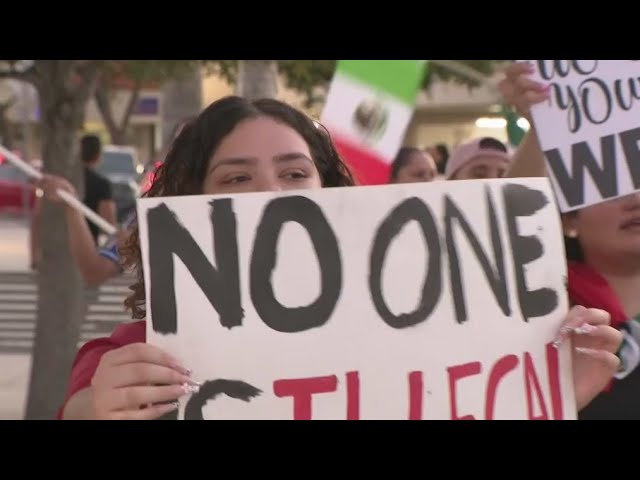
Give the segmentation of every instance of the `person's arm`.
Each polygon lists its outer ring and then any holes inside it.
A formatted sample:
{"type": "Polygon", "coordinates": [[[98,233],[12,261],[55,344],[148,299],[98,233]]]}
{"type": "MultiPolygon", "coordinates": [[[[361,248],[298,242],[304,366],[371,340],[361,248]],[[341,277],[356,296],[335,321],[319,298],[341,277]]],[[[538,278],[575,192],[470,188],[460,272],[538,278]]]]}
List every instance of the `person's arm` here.
{"type": "Polygon", "coordinates": [[[505,68],[505,78],[499,83],[499,88],[503,96],[505,104],[512,107],[523,117],[529,121],[530,129],[526,134],[514,155],[512,164],[506,175],[511,178],[524,177],[547,177],[546,159],[539,143],[531,113],[531,106],[549,99],[549,86],[531,80],[530,75],[534,72],[533,67],[525,63],[514,63],[505,68]]]}
{"type": "Polygon", "coordinates": [[[83,215],[74,208],[67,206],[65,211],[66,215],[70,248],[75,262],[78,267],[85,282],[95,286],[101,284],[120,273],[120,269],[118,265],[111,260],[101,255],[96,249],[91,232],[83,215]]]}
{"type": "Polygon", "coordinates": [[[540,146],[535,129],[532,127],[526,134],[518,148],[514,154],[511,166],[505,176],[511,178],[530,177],[546,177],[547,173],[545,156],[540,146]]]}
{"type": "Polygon", "coordinates": [[[105,199],[100,201],[98,205],[97,213],[109,223],[113,225],[117,225],[117,208],[115,202],[111,199],[105,199]]]}
{"type": "Polygon", "coordinates": [[[77,392],[70,397],[62,410],[60,417],[63,420],[92,420],[96,419],[96,414],[93,407],[91,386],[77,392]]]}
{"type": "Polygon", "coordinates": [[[76,196],[75,190],[72,185],[64,178],[46,174],[39,184],[46,198],[53,202],[64,205],[66,218],[69,244],[74,260],[85,281],[92,285],[98,285],[120,273],[120,267],[111,260],[102,256],[96,248],[88,223],[80,212],[63,202],[56,192],[59,188],[76,196]]]}

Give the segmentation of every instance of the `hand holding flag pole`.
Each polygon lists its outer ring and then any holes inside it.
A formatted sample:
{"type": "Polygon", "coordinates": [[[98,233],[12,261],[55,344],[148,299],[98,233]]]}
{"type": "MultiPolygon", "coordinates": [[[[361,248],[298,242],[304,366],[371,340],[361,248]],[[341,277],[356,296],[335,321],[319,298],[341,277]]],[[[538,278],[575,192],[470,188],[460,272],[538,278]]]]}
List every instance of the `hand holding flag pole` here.
{"type": "MultiPolygon", "coordinates": [[[[57,194],[69,205],[77,210],[81,213],[107,234],[112,235],[116,233],[117,229],[77,199],[77,198],[66,191],[58,189],[57,194]]],[[[42,180],[43,174],[24,161],[0,144],[0,154],[30,177],[36,180],[42,180]]]]}

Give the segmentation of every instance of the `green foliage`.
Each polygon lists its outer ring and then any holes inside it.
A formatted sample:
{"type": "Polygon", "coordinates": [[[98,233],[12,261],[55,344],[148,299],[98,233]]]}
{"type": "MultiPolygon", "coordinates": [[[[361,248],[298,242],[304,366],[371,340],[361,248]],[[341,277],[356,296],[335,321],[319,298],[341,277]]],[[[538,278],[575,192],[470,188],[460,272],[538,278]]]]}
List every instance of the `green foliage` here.
{"type": "Polygon", "coordinates": [[[101,62],[101,75],[108,85],[109,79],[119,74],[123,75],[137,83],[154,82],[162,83],[168,80],[179,80],[182,76],[192,72],[194,68],[198,68],[202,62],[190,60],[146,60],[122,61],[109,60],[101,62]]]}
{"type": "MultiPolygon", "coordinates": [[[[217,75],[233,85],[237,76],[237,60],[143,60],[127,61],[105,60],[99,61],[101,73],[108,86],[108,79],[117,73],[124,74],[130,79],[141,83],[152,81],[163,83],[169,80],[179,79],[184,74],[191,72],[195,68],[204,68],[205,72],[217,75]]],[[[337,60],[278,60],[278,68],[288,87],[304,96],[306,106],[310,107],[323,100],[322,88],[328,86],[335,72],[337,60]]],[[[436,80],[453,82],[474,88],[479,86],[479,81],[437,64],[432,63],[428,66],[423,85],[426,89],[436,80]]],[[[504,61],[492,60],[458,60],[457,62],[483,75],[489,75],[504,61]]],[[[11,62],[11,67],[17,67],[20,62],[11,62]]]]}
{"type": "Polygon", "coordinates": [[[206,73],[219,76],[232,85],[236,83],[238,65],[237,60],[204,60],[206,61],[201,61],[206,73]]]}
{"type": "MultiPolygon", "coordinates": [[[[279,60],[278,65],[279,71],[283,76],[288,87],[304,95],[306,106],[311,107],[317,102],[322,101],[323,96],[319,89],[328,86],[332,79],[335,72],[337,60],[279,60]]],[[[434,80],[449,81],[475,88],[479,86],[479,82],[472,78],[450,70],[440,65],[429,64],[423,86],[428,88],[434,80]]],[[[202,62],[208,67],[208,71],[219,75],[231,84],[235,83],[237,71],[237,61],[231,60],[211,60],[202,62]]],[[[502,62],[497,60],[461,60],[457,62],[481,74],[487,76],[491,75],[502,62]]]]}
{"type": "Polygon", "coordinates": [[[318,87],[324,87],[329,84],[335,72],[337,62],[334,60],[283,60],[278,62],[279,71],[284,77],[288,87],[304,95],[306,107],[311,107],[317,102],[322,100],[323,96],[317,94],[318,87]]]}
{"type": "MultiPolygon", "coordinates": [[[[424,88],[428,88],[435,80],[447,82],[448,81],[468,86],[470,88],[475,88],[479,86],[479,82],[467,76],[459,74],[437,64],[429,64],[423,85],[424,88]]],[[[504,62],[497,60],[457,60],[457,62],[486,76],[490,76],[504,62]]]]}
{"type": "MultiPolygon", "coordinates": [[[[310,107],[323,98],[316,90],[320,87],[328,86],[336,69],[336,60],[278,60],[278,72],[283,75],[287,87],[304,95],[306,107],[310,107]]],[[[235,84],[237,78],[238,60],[206,60],[201,62],[208,74],[218,75],[231,85],[235,84]]]]}

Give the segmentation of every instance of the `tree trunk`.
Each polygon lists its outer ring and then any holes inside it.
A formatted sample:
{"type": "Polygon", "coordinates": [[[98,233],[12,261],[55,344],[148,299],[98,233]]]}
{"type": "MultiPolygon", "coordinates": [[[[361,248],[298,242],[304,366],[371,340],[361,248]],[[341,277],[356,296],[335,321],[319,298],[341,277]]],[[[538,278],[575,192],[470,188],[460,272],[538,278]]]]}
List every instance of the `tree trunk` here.
{"type": "Polygon", "coordinates": [[[202,85],[202,77],[199,69],[194,69],[194,71],[178,80],[168,82],[163,86],[162,123],[162,142],[164,146],[172,142],[174,133],[177,127],[187,118],[197,116],[201,111],[203,106],[202,85]]]}
{"type": "MultiPolygon", "coordinates": [[[[71,367],[76,354],[81,322],[85,313],[83,300],[84,284],[70,253],[63,207],[53,205],[45,201],[42,208],[40,240],[42,255],[38,276],[38,310],[32,360],[31,373],[25,419],[53,419],[65,396],[71,367]]],[[[70,81],[71,67],[67,61],[50,60],[36,62],[41,80],[36,83],[42,115],[43,165],[45,171],[64,176],[72,180],[81,196],[84,191],[82,169],[77,150],[77,136],[84,120],[85,109],[89,96],[89,87],[76,86],[70,81]]]]}
{"type": "Polygon", "coordinates": [[[138,102],[141,87],[141,83],[136,83],[131,91],[129,100],[121,121],[118,123],[115,118],[111,107],[110,90],[105,84],[101,82],[96,89],[94,97],[96,104],[109,133],[112,145],[127,145],[127,133],[131,117],[138,102]]]}
{"type": "Polygon", "coordinates": [[[276,98],[278,93],[277,86],[277,65],[276,61],[254,60],[238,60],[238,73],[236,89],[237,94],[251,100],[255,100],[265,98],[276,98]]]}

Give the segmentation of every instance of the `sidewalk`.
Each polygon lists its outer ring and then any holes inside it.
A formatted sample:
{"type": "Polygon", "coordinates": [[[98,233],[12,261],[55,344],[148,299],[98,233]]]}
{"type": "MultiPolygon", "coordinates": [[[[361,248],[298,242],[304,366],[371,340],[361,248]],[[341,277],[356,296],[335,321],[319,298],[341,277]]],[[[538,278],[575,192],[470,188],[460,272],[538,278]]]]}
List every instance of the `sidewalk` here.
{"type": "MultiPolygon", "coordinates": [[[[0,355],[0,420],[19,420],[23,418],[30,372],[31,356],[23,354],[4,354],[0,355]]],[[[27,220],[12,216],[0,215],[0,271],[26,271],[29,267],[29,233],[27,220]]]]}
{"type": "Polygon", "coordinates": [[[25,271],[29,269],[30,256],[29,245],[29,225],[28,220],[18,217],[4,215],[0,215],[0,271],[25,271]]]}
{"type": "Polygon", "coordinates": [[[0,420],[22,420],[26,401],[26,395],[30,373],[31,355],[15,354],[17,355],[4,354],[0,356],[0,390],[0,420]]]}

